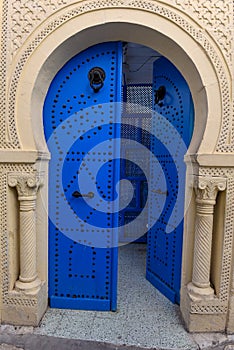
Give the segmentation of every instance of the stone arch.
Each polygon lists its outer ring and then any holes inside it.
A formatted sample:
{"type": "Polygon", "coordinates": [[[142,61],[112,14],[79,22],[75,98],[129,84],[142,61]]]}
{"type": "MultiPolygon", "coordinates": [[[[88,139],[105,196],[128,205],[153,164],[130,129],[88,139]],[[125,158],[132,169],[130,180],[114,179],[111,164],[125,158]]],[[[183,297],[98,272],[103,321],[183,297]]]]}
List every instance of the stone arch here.
{"type": "Polygon", "coordinates": [[[25,150],[30,149],[41,151],[46,149],[43,133],[43,128],[41,115],[43,103],[46,92],[53,77],[63,64],[73,56],[84,49],[99,42],[119,40],[130,41],[146,45],[158,51],[173,62],[187,80],[193,97],[195,108],[195,123],[194,134],[190,148],[190,153],[203,153],[205,149],[207,154],[212,154],[216,149],[222,124],[222,112],[221,87],[216,68],[211,59],[200,44],[190,33],[192,29],[187,30],[190,25],[194,31],[201,34],[197,24],[185,20],[180,14],[169,15],[169,10],[165,8],[165,14],[148,12],[137,9],[124,9],[107,9],[77,14],[75,9],[71,9],[74,13],[69,17],[69,10],[62,9],[59,17],[58,13],[55,18],[61,18],[62,23],[57,19],[57,25],[48,33],[53,19],[50,20],[50,24],[46,26],[41,26],[33,36],[31,43],[21,48],[21,54],[12,77],[10,98],[16,96],[17,105],[12,108],[14,110],[19,138],[19,147],[25,150]],[[183,27],[176,23],[175,19],[179,22],[184,21],[187,27],[183,27]],[[45,30],[48,36],[42,39],[45,30]],[[23,68],[22,72],[17,71],[19,66],[23,68]],[[27,86],[27,94],[25,94],[25,86],[27,86]],[[37,133],[33,132],[36,126],[37,133]],[[213,124],[214,117],[216,128],[213,124]]]}

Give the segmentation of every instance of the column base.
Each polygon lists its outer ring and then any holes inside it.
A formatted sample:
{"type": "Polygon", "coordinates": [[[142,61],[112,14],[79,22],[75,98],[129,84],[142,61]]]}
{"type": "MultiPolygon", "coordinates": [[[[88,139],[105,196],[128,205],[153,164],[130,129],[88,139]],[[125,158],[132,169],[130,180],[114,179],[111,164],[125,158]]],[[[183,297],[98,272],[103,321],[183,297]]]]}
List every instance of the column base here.
{"type": "Polygon", "coordinates": [[[214,298],[214,289],[210,287],[202,288],[195,286],[192,282],[187,285],[187,287],[188,293],[191,299],[191,300],[195,301],[204,300],[210,300],[214,298]]]}
{"type": "Polygon", "coordinates": [[[228,334],[234,334],[234,293],[233,293],[234,291],[232,291],[231,294],[229,301],[229,309],[227,321],[227,325],[226,330],[228,334]]]}
{"type": "Polygon", "coordinates": [[[190,332],[225,332],[227,313],[227,305],[221,304],[218,298],[214,297],[213,299],[207,300],[195,300],[195,301],[191,298],[191,294],[188,290],[188,286],[184,286],[181,290],[181,301],[180,308],[186,329],[190,332]]]}
{"type": "Polygon", "coordinates": [[[47,284],[44,282],[42,282],[38,289],[38,291],[35,295],[29,294],[26,295],[24,292],[15,290],[11,291],[5,299],[3,303],[2,312],[2,323],[6,324],[10,324],[22,326],[38,326],[41,319],[46,311],[48,303],[48,293],[47,284]]]}
{"type": "Polygon", "coordinates": [[[40,288],[41,284],[41,280],[38,278],[37,277],[34,281],[30,282],[23,282],[19,280],[16,281],[15,286],[15,290],[19,292],[22,292],[27,295],[27,294],[32,295],[36,295],[38,292],[40,288]]]}

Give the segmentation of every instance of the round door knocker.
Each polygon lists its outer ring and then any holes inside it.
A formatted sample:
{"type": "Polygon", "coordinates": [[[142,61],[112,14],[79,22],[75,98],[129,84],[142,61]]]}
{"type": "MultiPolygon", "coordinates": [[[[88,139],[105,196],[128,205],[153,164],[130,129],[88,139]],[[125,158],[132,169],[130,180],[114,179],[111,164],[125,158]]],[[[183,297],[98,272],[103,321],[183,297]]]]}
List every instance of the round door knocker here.
{"type": "Polygon", "coordinates": [[[155,89],[154,96],[155,100],[154,103],[157,104],[164,99],[166,94],[166,90],[165,86],[160,86],[156,91],[155,89]]]}
{"type": "Polygon", "coordinates": [[[88,74],[88,80],[89,78],[91,88],[93,89],[96,94],[102,87],[103,87],[105,78],[106,76],[105,72],[102,68],[98,67],[95,67],[91,69],[88,74]]]}

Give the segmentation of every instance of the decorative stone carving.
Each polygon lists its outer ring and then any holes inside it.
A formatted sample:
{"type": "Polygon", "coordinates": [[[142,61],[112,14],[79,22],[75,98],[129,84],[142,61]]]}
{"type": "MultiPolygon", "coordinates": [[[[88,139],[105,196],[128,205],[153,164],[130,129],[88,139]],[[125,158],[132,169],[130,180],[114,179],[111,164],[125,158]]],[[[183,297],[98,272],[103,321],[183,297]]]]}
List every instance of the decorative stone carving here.
{"type": "Polygon", "coordinates": [[[41,181],[42,181],[40,177],[39,177],[34,174],[16,174],[12,173],[14,174],[9,174],[8,179],[8,183],[10,187],[16,187],[17,189],[18,194],[18,198],[20,201],[25,199],[26,200],[32,200],[36,199],[36,195],[39,187],[42,183],[41,181]]]}
{"type": "Polygon", "coordinates": [[[13,0],[12,3],[12,8],[11,12],[12,16],[11,46],[12,44],[11,52],[12,58],[16,52],[27,38],[32,32],[34,28],[54,11],[72,1],[70,0],[56,0],[58,1],[47,0],[36,2],[32,0],[13,0]]]}
{"type": "MultiPolygon", "coordinates": [[[[13,56],[26,40],[27,38],[45,18],[48,18],[52,13],[70,3],[77,3],[74,0],[43,0],[38,3],[36,3],[31,0],[11,0],[13,1],[3,0],[3,22],[2,51],[0,75],[0,85],[2,86],[0,100],[0,114],[7,117],[8,122],[1,122],[0,133],[0,142],[3,148],[20,148],[14,117],[16,86],[22,69],[27,59],[33,50],[38,46],[45,36],[49,35],[54,30],[64,22],[79,14],[102,8],[116,7],[141,8],[146,11],[157,13],[180,26],[192,36],[205,50],[212,60],[220,80],[222,98],[224,107],[222,133],[217,147],[217,151],[222,152],[227,152],[233,150],[234,140],[234,134],[230,134],[230,129],[232,125],[231,118],[231,112],[229,88],[222,62],[205,31],[199,30],[194,26],[192,21],[187,21],[184,15],[174,11],[168,7],[169,2],[176,6],[185,13],[189,11],[192,15],[198,13],[202,19],[210,18],[209,21],[205,20],[201,23],[201,28],[217,28],[221,26],[222,38],[226,35],[224,29],[230,29],[226,22],[230,23],[232,13],[230,0],[223,5],[222,1],[217,0],[211,4],[209,1],[202,2],[201,0],[192,1],[172,0],[168,1],[165,8],[162,2],[131,0],[117,0],[110,2],[107,0],[78,2],[76,8],[69,12],[69,7],[67,13],[48,24],[33,42],[29,42],[29,45],[16,66],[16,70],[11,83],[11,91],[9,99],[9,107],[6,103],[6,74],[7,64],[13,56]],[[230,135],[233,137],[230,143],[230,135]]],[[[232,36],[230,33],[228,41],[227,50],[229,57],[231,52],[230,44],[232,36]]]]}
{"type": "Polygon", "coordinates": [[[37,291],[37,289],[41,284],[41,282],[37,275],[36,256],[37,256],[36,241],[36,219],[35,215],[37,192],[39,187],[42,183],[41,177],[34,174],[10,174],[8,176],[8,185],[11,187],[16,187],[20,204],[20,253],[20,273],[19,280],[15,283],[16,290],[22,291],[26,293],[32,293],[37,291]]]}
{"type": "Polygon", "coordinates": [[[187,12],[189,11],[193,17],[197,18],[200,23],[210,32],[217,41],[222,48],[222,50],[229,62],[231,62],[231,50],[232,28],[231,29],[232,21],[232,1],[227,1],[215,0],[211,1],[197,0],[172,0],[178,7],[187,12]]]}
{"type": "Polygon", "coordinates": [[[214,291],[210,284],[210,275],[211,253],[214,208],[218,191],[224,191],[226,188],[226,179],[222,178],[200,178],[198,177],[195,182],[196,200],[196,211],[195,234],[194,257],[192,283],[188,284],[188,289],[190,292],[192,297],[199,298],[204,300],[212,298],[214,295],[214,291]]]}
{"type": "Polygon", "coordinates": [[[200,178],[196,179],[195,185],[196,197],[196,202],[199,204],[203,204],[205,200],[214,205],[216,202],[216,198],[218,191],[224,191],[226,188],[226,180],[227,179],[211,177],[213,178],[200,178]]]}
{"type": "MultiPolygon", "coordinates": [[[[232,35],[231,28],[231,8],[232,4],[230,0],[224,2],[220,0],[213,1],[191,0],[173,0],[172,3],[182,10],[186,12],[190,11],[204,27],[214,32],[214,36],[224,51],[230,62],[231,60],[231,39],[232,35]]],[[[46,0],[36,3],[32,0],[14,0],[12,3],[12,8],[10,12],[12,13],[12,29],[11,33],[12,37],[11,39],[12,45],[12,54],[13,56],[18,49],[35,28],[41,22],[53,12],[66,5],[69,3],[75,2],[75,0],[58,0],[54,1],[50,0],[46,0]]],[[[129,1],[124,1],[124,3],[127,7],[129,1]]],[[[119,5],[115,1],[115,5],[119,5]]]]}

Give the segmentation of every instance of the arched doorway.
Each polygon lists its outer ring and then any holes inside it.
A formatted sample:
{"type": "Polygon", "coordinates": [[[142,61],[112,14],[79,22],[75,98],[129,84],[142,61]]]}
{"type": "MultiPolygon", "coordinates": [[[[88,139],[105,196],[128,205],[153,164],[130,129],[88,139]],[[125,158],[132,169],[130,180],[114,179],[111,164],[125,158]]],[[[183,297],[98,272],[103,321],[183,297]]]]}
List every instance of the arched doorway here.
{"type": "Polygon", "coordinates": [[[49,252],[49,285],[50,305],[54,307],[102,310],[116,310],[117,296],[118,245],[124,239],[118,233],[130,227],[132,241],[142,237],[148,229],[148,242],[146,278],[173,302],[179,302],[183,228],[185,174],[184,157],[192,135],[193,117],[193,107],[188,86],[181,74],[168,60],[154,53],[151,57],[146,57],[145,62],[151,58],[159,58],[152,62],[150,82],[142,84],[143,76],[136,85],[127,84],[127,70],[122,78],[123,50],[125,54],[124,64],[132,65],[126,54],[128,43],[109,42],[93,46],[78,54],[63,66],[54,79],[47,94],[44,107],[44,119],[45,133],[52,159],[50,164],[49,191],[49,252]],[[123,179],[130,181],[135,188],[127,206],[120,199],[128,195],[126,187],[118,184],[123,179]],[[125,100],[121,105],[121,90],[125,100]]]}
{"type": "MultiPolygon", "coordinates": [[[[99,42],[120,40],[131,41],[136,37],[137,42],[158,50],[162,54],[173,62],[183,74],[188,83],[193,97],[195,113],[195,121],[194,136],[190,146],[189,153],[194,155],[194,161],[196,162],[196,155],[201,153],[212,154],[216,146],[221,125],[221,109],[219,73],[216,72],[216,66],[210,56],[206,54],[199,38],[202,33],[197,34],[197,27],[190,31],[179,25],[180,15],[171,16],[173,9],[159,13],[144,9],[143,11],[139,8],[110,9],[102,11],[99,6],[98,11],[82,12],[81,16],[74,11],[70,17],[62,17],[61,22],[57,22],[42,33],[50,33],[51,35],[37,37],[37,42],[28,48],[22,47],[22,53],[26,48],[31,57],[24,66],[25,56],[19,56],[19,65],[23,66],[22,74],[18,80],[17,89],[17,96],[24,96],[24,99],[17,99],[16,119],[18,132],[23,150],[37,150],[40,159],[47,159],[48,155],[43,132],[42,111],[44,100],[49,86],[53,78],[61,67],[78,52],[99,42]],[[216,115],[216,129],[212,128],[212,115],[216,115]],[[27,94],[23,93],[27,85],[27,94]],[[36,44],[37,49],[33,50],[36,44]]],[[[185,308],[188,303],[186,286],[191,280],[191,273],[193,260],[190,252],[193,250],[194,230],[186,240],[184,251],[184,261],[185,261],[183,278],[184,294],[183,301],[185,308]]],[[[42,241],[46,243],[46,218],[40,206],[38,212],[43,214],[43,231],[38,249],[38,262],[45,256],[42,241]]],[[[194,227],[194,202],[193,207],[187,216],[186,237],[188,237],[188,222],[194,227]]],[[[45,280],[46,264],[44,264],[41,274],[45,280]]],[[[45,203],[47,202],[45,185],[44,190],[45,203]]],[[[47,179],[47,170],[45,165],[45,176],[47,179]]],[[[186,314],[187,321],[192,316],[186,314]]],[[[204,161],[208,158],[200,158],[204,161]]],[[[62,13],[68,11],[63,9],[62,13]]],[[[56,13],[56,17],[61,15],[56,13]]]]}

